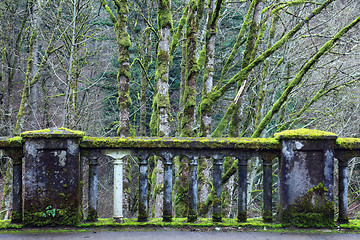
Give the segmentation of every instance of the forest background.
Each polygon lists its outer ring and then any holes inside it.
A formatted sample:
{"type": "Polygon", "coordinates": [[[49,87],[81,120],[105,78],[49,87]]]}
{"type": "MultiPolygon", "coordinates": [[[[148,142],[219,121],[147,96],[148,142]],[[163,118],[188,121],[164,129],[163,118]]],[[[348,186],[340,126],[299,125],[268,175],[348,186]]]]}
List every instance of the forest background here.
{"type": "MultiPolygon", "coordinates": [[[[0,136],[15,136],[24,131],[55,127],[65,127],[86,132],[88,136],[122,136],[239,137],[271,137],[275,132],[297,128],[314,128],[333,132],[343,137],[360,137],[359,95],[360,65],[360,26],[360,2],[356,0],[167,0],[53,0],[0,0],[0,136]]],[[[174,167],[174,215],[178,217],[187,215],[187,184],[188,160],[176,157],[174,167]]],[[[261,216],[261,160],[254,158],[248,164],[248,195],[249,217],[261,216]]],[[[150,160],[149,187],[149,212],[152,217],[161,217],[162,187],[162,160],[156,157],[150,160]]],[[[224,160],[223,208],[225,217],[236,217],[236,160],[229,158],[224,160]]],[[[135,217],[137,208],[137,160],[130,158],[125,161],[125,217],[135,217]]],[[[211,159],[202,158],[199,162],[199,216],[208,216],[211,211],[211,159]]],[[[105,158],[100,165],[101,181],[100,216],[111,216],[111,161],[105,158]]],[[[2,206],[0,218],[8,218],[11,206],[11,160],[3,156],[1,163],[2,206]]],[[[349,165],[351,217],[357,217],[360,189],[359,162],[354,158],[349,165]]],[[[274,199],[276,203],[276,187],[277,170],[274,166],[274,199]]]]}

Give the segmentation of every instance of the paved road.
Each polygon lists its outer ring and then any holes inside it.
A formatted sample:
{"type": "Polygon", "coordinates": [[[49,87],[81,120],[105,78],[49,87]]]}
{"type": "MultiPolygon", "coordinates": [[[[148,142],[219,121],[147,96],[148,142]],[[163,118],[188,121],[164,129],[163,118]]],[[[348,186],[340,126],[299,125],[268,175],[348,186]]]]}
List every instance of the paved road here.
{"type": "Polygon", "coordinates": [[[360,234],[349,234],[319,233],[285,233],[263,232],[223,232],[219,231],[209,232],[199,232],[177,231],[120,231],[118,232],[78,232],[56,233],[20,233],[0,233],[0,239],[8,240],[9,239],[20,240],[24,239],[29,240],[37,239],[41,240],[45,239],[49,240],[54,239],[66,240],[70,239],[75,240],[92,240],[90,239],[99,240],[107,239],[114,240],[118,239],[125,240],[201,240],[239,240],[243,239],[250,240],[279,240],[283,239],[292,240],[325,240],[338,239],[351,240],[360,239],[360,234]]]}

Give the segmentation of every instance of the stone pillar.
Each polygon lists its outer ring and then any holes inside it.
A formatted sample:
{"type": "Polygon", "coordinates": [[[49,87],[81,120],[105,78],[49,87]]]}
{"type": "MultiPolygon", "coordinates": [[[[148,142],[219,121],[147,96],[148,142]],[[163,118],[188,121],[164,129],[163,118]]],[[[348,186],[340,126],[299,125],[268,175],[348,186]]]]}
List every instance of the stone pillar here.
{"type": "Polygon", "coordinates": [[[24,155],[23,153],[23,149],[21,148],[11,148],[13,149],[8,149],[6,150],[6,154],[12,158],[13,162],[13,193],[12,197],[13,201],[12,206],[11,223],[22,223],[23,219],[23,211],[22,207],[23,203],[22,192],[23,192],[22,179],[22,174],[23,176],[22,169],[22,160],[24,155]]]}
{"type": "Polygon", "coordinates": [[[96,151],[90,153],[88,157],[89,171],[89,175],[88,182],[89,180],[88,191],[88,215],[86,220],[90,222],[97,221],[98,217],[97,205],[98,203],[98,160],[100,156],[100,154],[96,151]]]}
{"type": "Polygon", "coordinates": [[[142,152],[141,153],[137,155],[137,156],[139,160],[139,198],[138,217],[138,221],[141,222],[146,222],[148,219],[148,187],[147,183],[148,181],[147,177],[148,173],[148,159],[149,155],[142,152]]]}
{"type": "Polygon", "coordinates": [[[348,163],[350,159],[351,158],[342,157],[338,157],[339,165],[338,163],[339,183],[339,189],[338,193],[339,201],[339,209],[338,222],[343,223],[347,223],[349,222],[348,213],[348,176],[349,178],[348,169],[348,163]]]}
{"type": "Polygon", "coordinates": [[[263,165],[263,221],[266,222],[272,222],[272,163],[270,158],[270,161],[264,158],[263,165]]]}
{"type": "Polygon", "coordinates": [[[246,222],[247,218],[247,158],[246,154],[241,154],[238,158],[238,213],[237,218],[239,222],[246,222]]]}
{"type": "Polygon", "coordinates": [[[332,133],[315,130],[300,129],[298,130],[290,130],[276,134],[275,137],[281,140],[282,146],[282,153],[279,165],[280,171],[279,175],[280,219],[282,225],[290,225],[298,227],[334,227],[334,204],[333,200],[334,190],[334,146],[337,136],[332,133]]]}
{"type": "Polygon", "coordinates": [[[215,156],[217,155],[213,156],[214,160],[214,169],[213,184],[215,192],[214,193],[212,206],[213,204],[213,213],[212,218],[213,222],[221,222],[222,220],[222,157],[220,156],[215,156]]]}
{"type": "Polygon", "coordinates": [[[198,186],[197,179],[197,172],[198,160],[199,156],[193,154],[190,158],[190,165],[191,167],[189,179],[189,203],[188,218],[188,222],[195,222],[197,219],[197,190],[198,186]]]}
{"type": "Polygon", "coordinates": [[[82,201],[81,166],[79,142],[85,134],[79,131],[74,131],[63,128],[53,128],[44,130],[25,132],[21,134],[24,140],[25,173],[24,174],[25,179],[24,190],[24,225],[34,226],[57,225],[76,225],[82,218],[82,211],[81,207],[82,201]]]}
{"type": "Polygon", "coordinates": [[[107,149],[103,151],[104,154],[113,158],[114,160],[114,210],[113,217],[116,222],[121,222],[123,218],[123,158],[132,154],[131,150],[111,149],[107,149]]]}
{"type": "Polygon", "coordinates": [[[166,222],[171,222],[172,220],[172,190],[173,185],[172,164],[173,155],[168,153],[164,154],[163,153],[164,161],[164,185],[163,206],[163,221],[166,222]]]}

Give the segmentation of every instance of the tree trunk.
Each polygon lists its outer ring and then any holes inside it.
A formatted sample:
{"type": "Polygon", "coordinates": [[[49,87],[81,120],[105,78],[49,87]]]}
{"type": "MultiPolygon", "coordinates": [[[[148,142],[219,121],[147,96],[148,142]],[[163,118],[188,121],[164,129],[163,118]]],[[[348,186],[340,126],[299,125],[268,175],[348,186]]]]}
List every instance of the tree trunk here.
{"type": "MultiPolygon", "coordinates": [[[[189,4],[187,21],[186,22],[186,52],[185,81],[183,86],[184,90],[182,99],[183,109],[181,115],[180,137],[194,137],[194,131],[196,96],[196,85],[199,72],[199,68],[196,56],[197,44],[197,35],[200,21],[202,17],[204,8],[205,0],[191,0],[189,4]]],[[[179,173],[177,186],[175,212],[175,217],[183,217],[187,216],[188,200],[186,193],[189,185],[188,178],[190,167],[187,160],[178,162],[179,173]]]]}
{"type": "MultiPolygon", "coordinates": [[[[207,25],[204,48],[202,54],[204,54],[205,61],[204,66],[204,74],[203,79],[202,98],[203,98],[212,91],[213,86],[213,82],[215,63],[215,44],[217,28],[217,21],[220,15],[223,0],[210,0],[208,5],[209,13],[208,11],[207,25]]],[[[208,197],[210,196],[212,184],[211,183],[212,179],[211,168],[211,158],[207,157],[203,157],[199,159],[198,176],[198,203],[199,215],[202,217],[209,217],[209,201],[207,201],[208,197]]],[[[200,112],[200,128],[199,137],[210,137],[211,131],[212,115],[211,117],[212,111],[207,111],[205,112],[200,112]]]]}
{"type": "MultiPolygon", "coordinates": [[[[170,111],[169,88],[168,80],[169,74],[170,47],[172,40],[171,36],[172,28],[171,0],[163,0],[158,2],[158,14],[159,34],[160,38],[159,43],[157,57],[157,64],[155,78],[157,85],[157,93],[155,97],[154,104],[153,114],[158,115],[152,118],[157,120],[157,125],[153,124],[156,128],[157,136],[162,137],[169,137],[170,131],[170,111]]],[[[157,157],[155,157],[155,168],[154,173],[156,178],[155,182],[152,183],[154,187],[153,193],[154,205],[154,217],[158,218],[162,216],[163,196],[163,184],[164,180],[163,173],[163,162],[157,157]]]]}
{"type": "MultiPolygon", "coordinates": [[[[33,0],[31,3],[31,28],[34,33],[32,41],[33,41],[32,48],[30,51],[31,57],[31,65],[30,76],[28,81],[31,81],[36,75],[39,70],[39,52],[38,54],[39,43],[37,35],[38,29],[38,14],[39,8],[37,0],[33,0]]],[[[33,84],[28,83],[30,93],[29,96],[29,124],[31,129],[39,129],[40,125],[40,120],[38,111],[39,109],[38,105],[39,101],[39,90],[40,86],[38,82],[36,82],[33,84]]]]}

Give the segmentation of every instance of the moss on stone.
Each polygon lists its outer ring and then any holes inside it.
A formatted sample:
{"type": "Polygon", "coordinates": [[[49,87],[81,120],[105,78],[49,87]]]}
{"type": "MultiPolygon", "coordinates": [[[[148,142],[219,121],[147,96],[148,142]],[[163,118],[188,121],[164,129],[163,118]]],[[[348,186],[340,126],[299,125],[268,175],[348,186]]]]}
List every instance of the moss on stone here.
{"type": "Polygon", "coordinates": [[[21,137],[26,138],[81,138],[85,136],[85,132],[73,130],[61,127],[62,128],[51,128],[39,130],[32,131],[28,131],[21,133],[21,137]]]}
{"type": "Polygon", "coordinates": [[[334,202],[326,199],[326,192],[329,190],[325,189],[323,182],[319,184],[308,191],[304,196],[298,197],[292,205],[288,207],[284,210],[280,209],[280,220],[283,226],[307,227],[324,228],[332,228],[335,226],[334,219],[334,202]]]}
{"type": "MultiPolygon", "coordinates": [[[[12,234],[28,232],[29,233],[39,233],[44,232],[48,233],[53,232],[83,231],[88,229],[93,231],[94,228],[103,228],[116,227],[117,230],[124,230],[153,229],[154,227],[163,228],[172,228],[176,229],[181,227],[185,227],[189,230],[193,229],[212,230],[216,227],[224,228],[225,232],[231,229],[244,230],[249,229],[260,230],[264,230],[272,232],[287,232],[308,233],[319,233],[323,234],[325,230],[308,229],[310,230],[303,229],[285,228],[278,223],[265,223],[259,218],[250,218],[245,222],[238,222],[237,219],[225,219],[221,222],[212,223],[212,219],[206,218],[200,218],[195,222],[188,222],[186,218],[175,218],[170,222],[163,222],[161,218],[150,219],[146,222],[138,222],[137,219],[126,219],[121,223],[116,222],[111,218],[106,219],[102,218],[95,222],[82,222],[76,225],[76,228],[68,228],[64,229],[60,228],[42,229],[36,228],[27,229],[21,224],[14,224],[9,220],[0,220],[0,229],[1,233],[14,233],[12,234]],[[20,228],[21,232],[18,231],[20,228]]],[[[360,220],[356,219],[354,220],[350,220],[349,223],[341,224],[335,229],[331,229],[328,231],[335,233],[349,233],[349,231],[355,231],[356,234],[360,229],[360,220]]]]}
{"type": "Polygon", "coordinates": [[[355,150],[359,150],[360,148],[360,138],[338,138],[336,141],[336,143],[335,148],[338,149],[355,150]]]}
{"type": "Polygon", "coordinates": [[[112,137],[84,137],[80,145],[83,148],[143,148],[147,149],[152,148],[198,149],[233,149],[256,150],[280,150],[281,146],[279,141],[273,138],[201,138],[193,138],[189,137],[183,138],[161,137],[130,137],[126,138],[112,137]]]}
{"type": "MultiPolygon", "coordinates": [[[[213,210],[215,206],[219,206],[219,205],[221,206],[223,202],[223,198],[221,197],[216,197],[216,194],[213,194],[212,202],[213,206],[213,210]]],[[[219,212],[214,213],[213,211],[212,217],[212,221],[215,222],[222,222],[222,212],[220,211],[221,212],[219,212]]]]}
{"type": "Polygon", "coordinates": [[[238,211],[237,216],[237,221],[241,223],[244,222],[248,221],[247,220],[247,211],[238,211]]]}
{"type": "Polygon", "coordinates": [[[337,135],[333,133],[317,130],[311,129],[307,129],[303,128],[305,129],[289,130],[288,130],[281,132],[275,134],[275,139],[279,140],[282,139],[295,139],[300,140],[315,139],[336,139],[337,135]]]}
{"type": "Polygon", "coordinates": [[[262,215],[263,221],[269,223],[271,223],[273,219],[272,212],[271,210],[263,210],[262,215]]]}
{"type": "Polygon", "coordinates": [[[24,140],[20,137],[6,138],[8,137],[1,137],[0,140],[0,148],[18,148],[22,147],[23,141],[24,140]]]}
{"type": "Polygon", "coordinates": [[[59,209],[55,208],[44,209],[44,211],[40,212],[24,212],[24,221],[23,219],[24,226],[42,227],[43,226],[75,226],[80,223],[80,216],[75,209],[71,206],[68,207],[59,209]]]}
{"type": "Polygon", "coordinates": [[[189,209],[188,214],[187,221],[190,222],[195,222],[197,219],[197,214],[195,210],[193,209],[189,209]]]}

